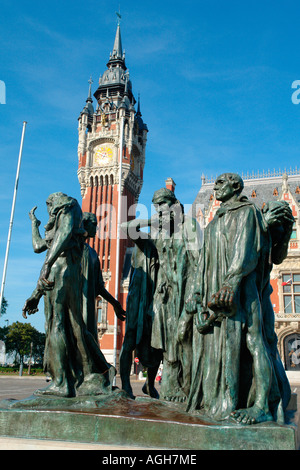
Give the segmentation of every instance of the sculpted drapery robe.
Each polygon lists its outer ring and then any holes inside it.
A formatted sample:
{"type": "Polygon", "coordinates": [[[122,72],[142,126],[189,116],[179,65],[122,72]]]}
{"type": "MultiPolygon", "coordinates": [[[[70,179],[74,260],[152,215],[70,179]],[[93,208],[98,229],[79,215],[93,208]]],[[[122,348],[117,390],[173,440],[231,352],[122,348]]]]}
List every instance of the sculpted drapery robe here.
{"type": "MultiPolygon", "coordinates": [[[[155,293],[154,300],[154,317],[151,342],[153,347],[164,351],[164,357],[170,362],[177,362],[182,354],[182,345],[179,337],[189,336],[188,330],[190,329],[190,316],[185,313],[185,304],[190,292],[189,288],[195,272],[195,268],[198,259],[201,240],[200,228],[195,220],[182,214],[182,218],[179,223],[175,232],[168,236],[161,232],[157,239],[153,240],[159,254],[159,262],[160,266],[157,284],[158,288],[155,293]]],[[[191,345],[186,340],[186,348],[191,349],[191,345]]]]}
{"type": "Polygon", "coordinates": [[[127,313],[126,324],[126,332],[130,329],[135,336],[136,353],[144,367],[153,367],[160,362],[161,356],[160,352],[154,350],[151,346],[151,336],[153,317],[153,298],[157,280],[158,262],[156,249],[151,240],[145,239],[135,240],[136,245],[131,259],[132,267],[126,309],[127,313]]]}
{"type": "Polygon", "coordinates": [[[255,394],[255,385],[252,372],[252,359],[246,345],[245,337],[249,319],[258,314],[265,346],[269,357],[272,370],[272,382],[269,398],[270,410],[275,414],[279,406],[286,407],[290,396],[290,388],[277,349],[277,338],[274,332],[274,312],[270,301],[271,239],[260,211],[244,196],[237,201],[227,205],[223,203],[213,219],[206,228],[204,236],[204,244],[200,254],[199,267],[194,292],[199,293],[201,300],[195,319],[204,312],[213,313],[207,305],[213,295],[227,284],[237,289],[234,301],[236,307],[232,316],[216,321],[206,334],[201,334],[194,328],[192,383],[187,410],[201,409],[213,419],[226,419],[234,409],[253,405],[255,394]]]}
{"type": "Polygon", "coordinates": [[[98,256],[95,250],[85,243],[83,247],[83,253],[81,262],[81,266],[83,279],[82,292],[83,290],[83,304],[82,309],[84,322],[88,330],[93,336],[98,343],[98,336],[97,327],[98,319],[95,306],[95,300],[100,293],[100,289],[104,284],[98,256]]]}
{"type": "MultiPolygon", "coordinates": [[[[83,276],[82,270],[83,236],[85,232],[82,226],[82,212],[78,203],[75,199],[62,195],[54,199],[50,216],[46,229],[45,239],[48,246],[46,261],[57,246],[57,258],[51,267],[49,280],[54,282],[54,288],[46,292],[44,298],[46,325],[46,339],[44,359],[44,366],[45,372],[49,372],[56,386],[65,389],[65,393],[71,396],[83,394],[95,394],[106,393],[111,389],[111,385],[104,374],[111,367],[106,361],[92,332],[87,331],[84,321],[82,307],[83,303],[82,288],[86,294],[87,284],[82,280],[93,268],[87,251],[86,262],[86,271],[83,276]],[[67,231],[66,227],[70,230],[69,237],[67,231]]],[[[95,297],[89,300],[93,302],[92,322],[95,318],[95,297]]],[[[90,281],[90,289],[94,289],[95,279],[92,275],[90,281]]]]}

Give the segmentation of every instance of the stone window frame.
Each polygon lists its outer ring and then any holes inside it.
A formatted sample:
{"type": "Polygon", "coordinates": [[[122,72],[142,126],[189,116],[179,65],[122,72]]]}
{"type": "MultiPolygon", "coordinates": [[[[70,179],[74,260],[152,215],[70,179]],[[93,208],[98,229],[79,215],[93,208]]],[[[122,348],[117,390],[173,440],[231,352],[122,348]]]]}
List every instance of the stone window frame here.
{"type": "Polygon", "coordinates": [[[282,306],[281,310],[286,317],[292,316],[296,316],[300,315],[300,271],[295,271],[289,272],[286,270],[281,273],[280,278],[280,290],[281,295],[280,295],[282,306]],[[288,297],[291,297],[291,303],[292,311],[286,312],[285,301],[288,297]],[[291,283],[287,285],[283,285],[283,282],[287,282],[291,277],[291,283]],[[296,297],[298,301],[296,305],[295,301],[296,297]]]}
{"type": "Polygon", "coordinates": [[[100,325],[101,328],[107,328],[107,301],[100,296],[98,296],[95,303],[97,318],[97,324],[100,325]],[[99,318],[100,314],[99,310],[101,310],[101,317],[99,318]],[[101,301],[101,307],[99,304],[101,301]]]}

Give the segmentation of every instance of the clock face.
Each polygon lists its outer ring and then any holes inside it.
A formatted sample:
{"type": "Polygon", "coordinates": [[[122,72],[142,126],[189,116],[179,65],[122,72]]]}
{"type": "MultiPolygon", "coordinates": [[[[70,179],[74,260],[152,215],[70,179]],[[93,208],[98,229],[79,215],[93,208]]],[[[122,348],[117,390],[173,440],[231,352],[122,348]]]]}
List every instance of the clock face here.
{"type": "Polygon", "coordinates": [[[94,161],[95,165],[100,165],[112,163],[113,153],[112,149],[110,147],[106,146],[103,145],[96,149],[94,156],[94,161]]]}

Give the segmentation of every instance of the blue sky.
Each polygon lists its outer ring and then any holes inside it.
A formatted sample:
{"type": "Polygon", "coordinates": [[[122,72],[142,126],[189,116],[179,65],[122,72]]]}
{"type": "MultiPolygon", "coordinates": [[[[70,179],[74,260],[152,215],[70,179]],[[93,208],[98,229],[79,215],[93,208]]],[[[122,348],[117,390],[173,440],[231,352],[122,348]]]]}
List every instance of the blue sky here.
{"type": "MultiPolygon", "coordinates": [[[[88,78],[92,76],[94,93],[100,75],[105,71],[114,40],[119,6],[122,15],[121,30],[123,46],[135,96],[140,92],[142,116],[149,129],[143,187],[139,203],[150,206],[153,191],[165,185],[165,179],[170,176],[175,180],[177,197],[185,204],[192,203],[200,187],[202,172],[210,178],[224,171],[246,172],[299,166],[300,138],[300,106],[292,103],[292,81],[300,80],[299,29],[300,6],[298,1],[239,0],[157,1],[70,1],[2,0],[0,16],[0,79],[6,84],[6,104],[0,104],[0,156],[1,162],[0,270],[2,274],[17,162],[23,121],[27,121],[22,163],[5,289],[5,296],[9,303],[8,314],[0,319],[0,325],[22,319],[21,312],[24,302],[35,286],[44,256],[34,254],[31,245],[31,226],[27,213],[34,205],[38,205],[37,215],[45,226],[47,219],[45,200],[53,191],[62,191],[80,200],[80,190],[77,178],[77,118],[85,103],[88,91],[88,78]]],[[[43,309],[28,321],[43,332],[43,309]]]]}

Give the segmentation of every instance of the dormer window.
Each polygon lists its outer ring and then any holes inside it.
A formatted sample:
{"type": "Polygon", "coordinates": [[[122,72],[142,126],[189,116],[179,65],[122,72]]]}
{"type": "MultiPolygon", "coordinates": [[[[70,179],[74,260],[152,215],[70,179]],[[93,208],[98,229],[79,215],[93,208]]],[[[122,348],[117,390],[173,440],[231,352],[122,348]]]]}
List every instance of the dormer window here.
{"type": "Polygon", "coordinates": [[[296,221],[293,225],[292,231],[290,239],[293,240],[297,239],[297,234],[296,221]]]}

